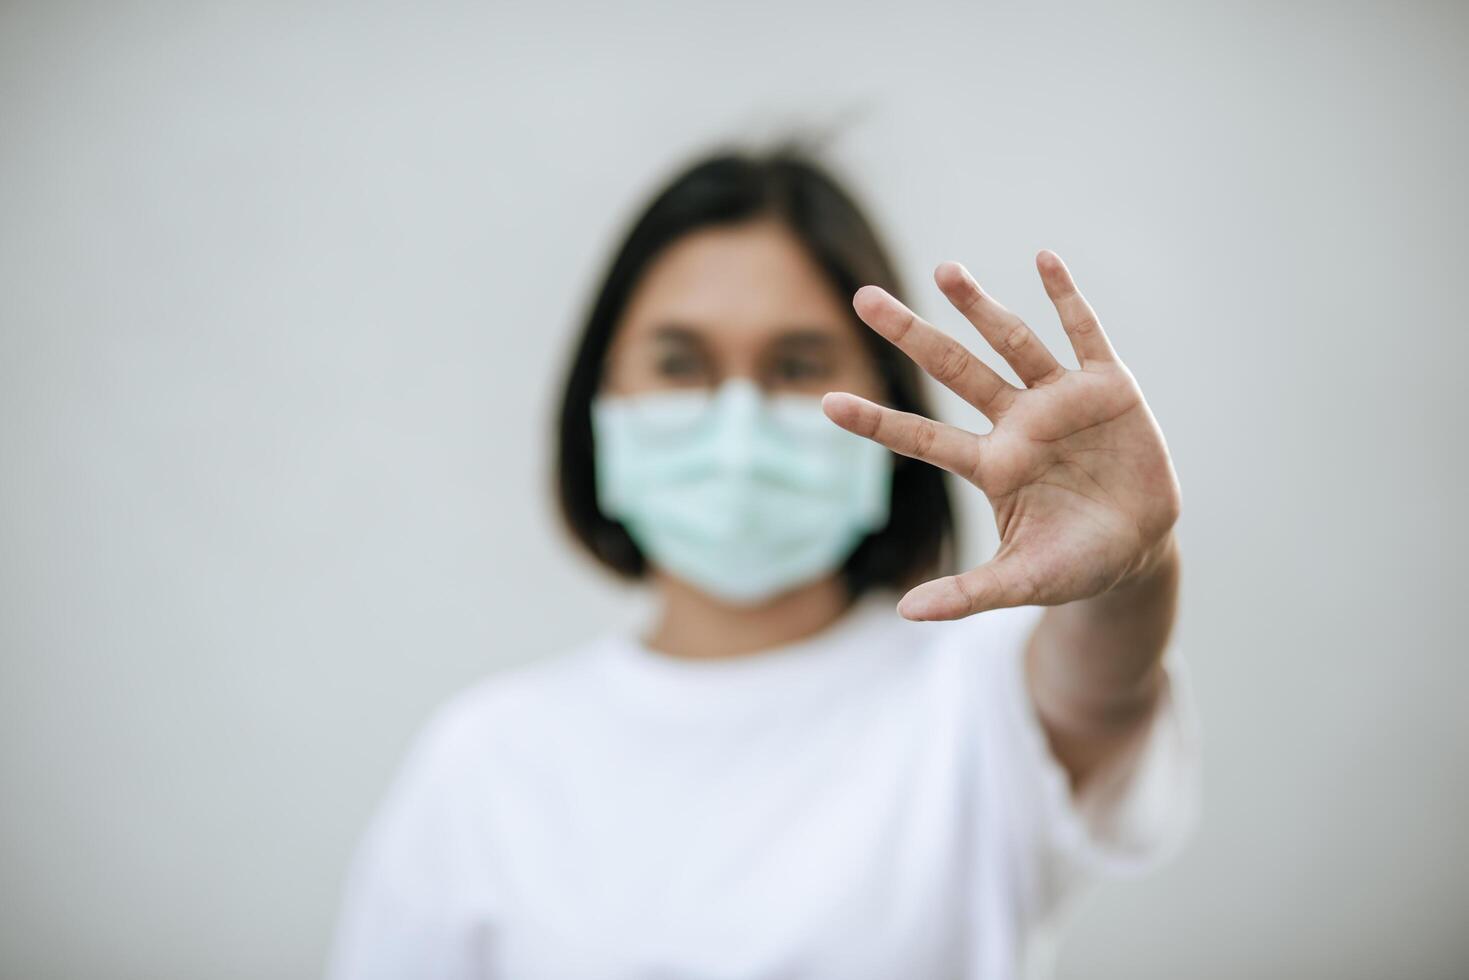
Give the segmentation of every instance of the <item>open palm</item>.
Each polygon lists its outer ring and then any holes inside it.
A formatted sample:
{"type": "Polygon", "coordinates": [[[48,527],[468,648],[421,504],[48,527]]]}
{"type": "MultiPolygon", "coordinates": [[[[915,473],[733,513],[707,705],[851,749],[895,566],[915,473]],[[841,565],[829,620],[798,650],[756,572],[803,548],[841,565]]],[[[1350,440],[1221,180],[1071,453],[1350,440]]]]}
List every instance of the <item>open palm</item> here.
{"type": "Polygon", "coordinates": [[[982,435],[911,413],[899,412],[846,392],[830,392],[823,401],[826,414],[840,426],[903,454],[943,467],[979,487],[993,504],[1001,545],[992,559],[974,569],[921,584],[904,596],[899,612],[911,619],[956,619],[989,609],[1029,604],[1056,605],[1100,594],[1151,568],[1180,513],[1180,489],[1162,433],[1131,373],[1117,357],[1096,316],[1055,252],[1041,251],[1036,264],[1080,363],[1077,369],[1064,368],[1021,319],[988,296],[959,263],[943,263],[934,278],[943,293],[1015,371],[1025,388],[1011,385],[957,341],[934,328],[881,288],[865,285],[853,298],[858,316],[991,421],[993,430],[982,435]]]}

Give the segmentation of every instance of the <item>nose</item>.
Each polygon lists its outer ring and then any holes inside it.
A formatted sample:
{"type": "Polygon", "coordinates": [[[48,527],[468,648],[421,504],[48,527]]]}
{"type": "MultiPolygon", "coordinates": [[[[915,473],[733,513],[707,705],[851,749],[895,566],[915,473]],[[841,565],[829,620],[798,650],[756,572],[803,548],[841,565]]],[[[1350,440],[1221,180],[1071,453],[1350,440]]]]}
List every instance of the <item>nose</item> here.
{"type": "Polygon", "coordinates": [[[720,385],[714,396],[713,407],[717,422],[715,429],[720,467],[727,472],[738,473],[747,472],[752,465],[756,430],[764,409],[764,397],[759,387],[751,379],[741,376],[731,376],[720,385]]]}

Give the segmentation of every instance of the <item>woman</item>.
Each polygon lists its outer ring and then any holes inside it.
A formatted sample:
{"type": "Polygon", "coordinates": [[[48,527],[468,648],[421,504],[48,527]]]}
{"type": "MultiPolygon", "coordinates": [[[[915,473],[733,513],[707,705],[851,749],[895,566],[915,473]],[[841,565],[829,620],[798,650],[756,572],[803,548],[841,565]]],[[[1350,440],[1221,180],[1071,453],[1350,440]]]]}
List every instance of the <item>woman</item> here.
{"type": "Polygon", "coordinates": [[[677,175],[633,224],[596,297],[569,372],[560,427],[560,503],[576,539],[613,572],[649,581],[658,614],[636,633],[608,632],[562,655],[497,673],[447,702],[424,727],[362,842],[350,875],[331,965],[333,977],[861,978],[1010,977],[1037,970],[1056,911],[1090,876],[1151,865],[1178,845],[1194,818],[1198,756],[1193,719],[1168,648],[1177,595],[1179,488],[1162,435],[1139,390],[1058,256],[1043,250],[1036,264],[1080,363],[1070,370],[955,262],[938,266],[936,285],[1019,376],[1017,387],[903,306],[890,260],[850,195],[798,151],[716,155],[677,175]],[[953,522],[941,467],[990,499],[1001,535],[999,553],[979,567],[951,575],[953,522]],[[983,436],[929,419],[915,363],[994,423],[983,436]]]}

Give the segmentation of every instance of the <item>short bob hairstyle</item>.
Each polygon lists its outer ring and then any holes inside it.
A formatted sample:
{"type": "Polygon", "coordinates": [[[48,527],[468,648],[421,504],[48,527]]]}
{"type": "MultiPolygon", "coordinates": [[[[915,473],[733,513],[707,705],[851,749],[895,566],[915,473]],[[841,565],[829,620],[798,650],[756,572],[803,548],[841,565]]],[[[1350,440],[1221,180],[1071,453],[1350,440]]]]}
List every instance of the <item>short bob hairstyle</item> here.
{"type": "MultiPolygon", "coordinates": [[[[899,278],[873,227],[848,192],[799,145],[788,143],[762,153],[720,149],[684,168],[659,191],[631,225],[595,293],[569,365],[560,412],[556,479],[561,514],[572,533],[600,563],[624,578],[643,579],[648,563],[622,525],[603,514],[596,500],[591,403],[601,384],[605,358],[616,326],[640,276],[666,247],[682,236],[704,228],[771,217],[782,222],[809,251],[837,294],[847,301],[861,285],[876,284],[901,297],[899,278]]],[[[951,570],[955,547],[955,521],[942,470],[898,454],[893,475],[889,523],[860,542],[841,569],[850,599],[875,586],[906,588],[951,570]]],[[[853,327],[859,331],[886,387],[886,403],[895,409],[931,415],[915,364],[851,313],[853,327]]]]}

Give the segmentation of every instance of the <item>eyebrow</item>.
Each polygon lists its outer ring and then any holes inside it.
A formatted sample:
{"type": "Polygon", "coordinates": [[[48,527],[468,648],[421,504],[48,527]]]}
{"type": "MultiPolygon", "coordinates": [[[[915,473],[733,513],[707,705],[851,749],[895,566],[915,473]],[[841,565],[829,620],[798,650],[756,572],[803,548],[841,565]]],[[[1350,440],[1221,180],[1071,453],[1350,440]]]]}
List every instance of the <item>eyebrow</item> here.
{"type": "Polygon", "coordinates": [[[835,339],[831,333],[811,328],[794,328],[776,337],[775,343],[788,347],[826,349],[832,347],[835,343],[835,339]]]}
{"type": "Polygon", "coordinates": [[[653,332],[653,340],[666,340],[700,344],[703,340],[701,332],[696,329],[682,324],[672,323],[658,326],[653,332]]]}
{"type": "MultiPolygon", "coordinates": [[[[775,336],[773,343],[786,347],[813,348],[825,349],[835,345],[835,339],[830,332],[816,328],[795,326],[784,329],[775,336]]],[[[654,339],[685,343],[702,344],[706,332],[682,323],[669,323],[658,326],[653,332],[654,339]]]]}

